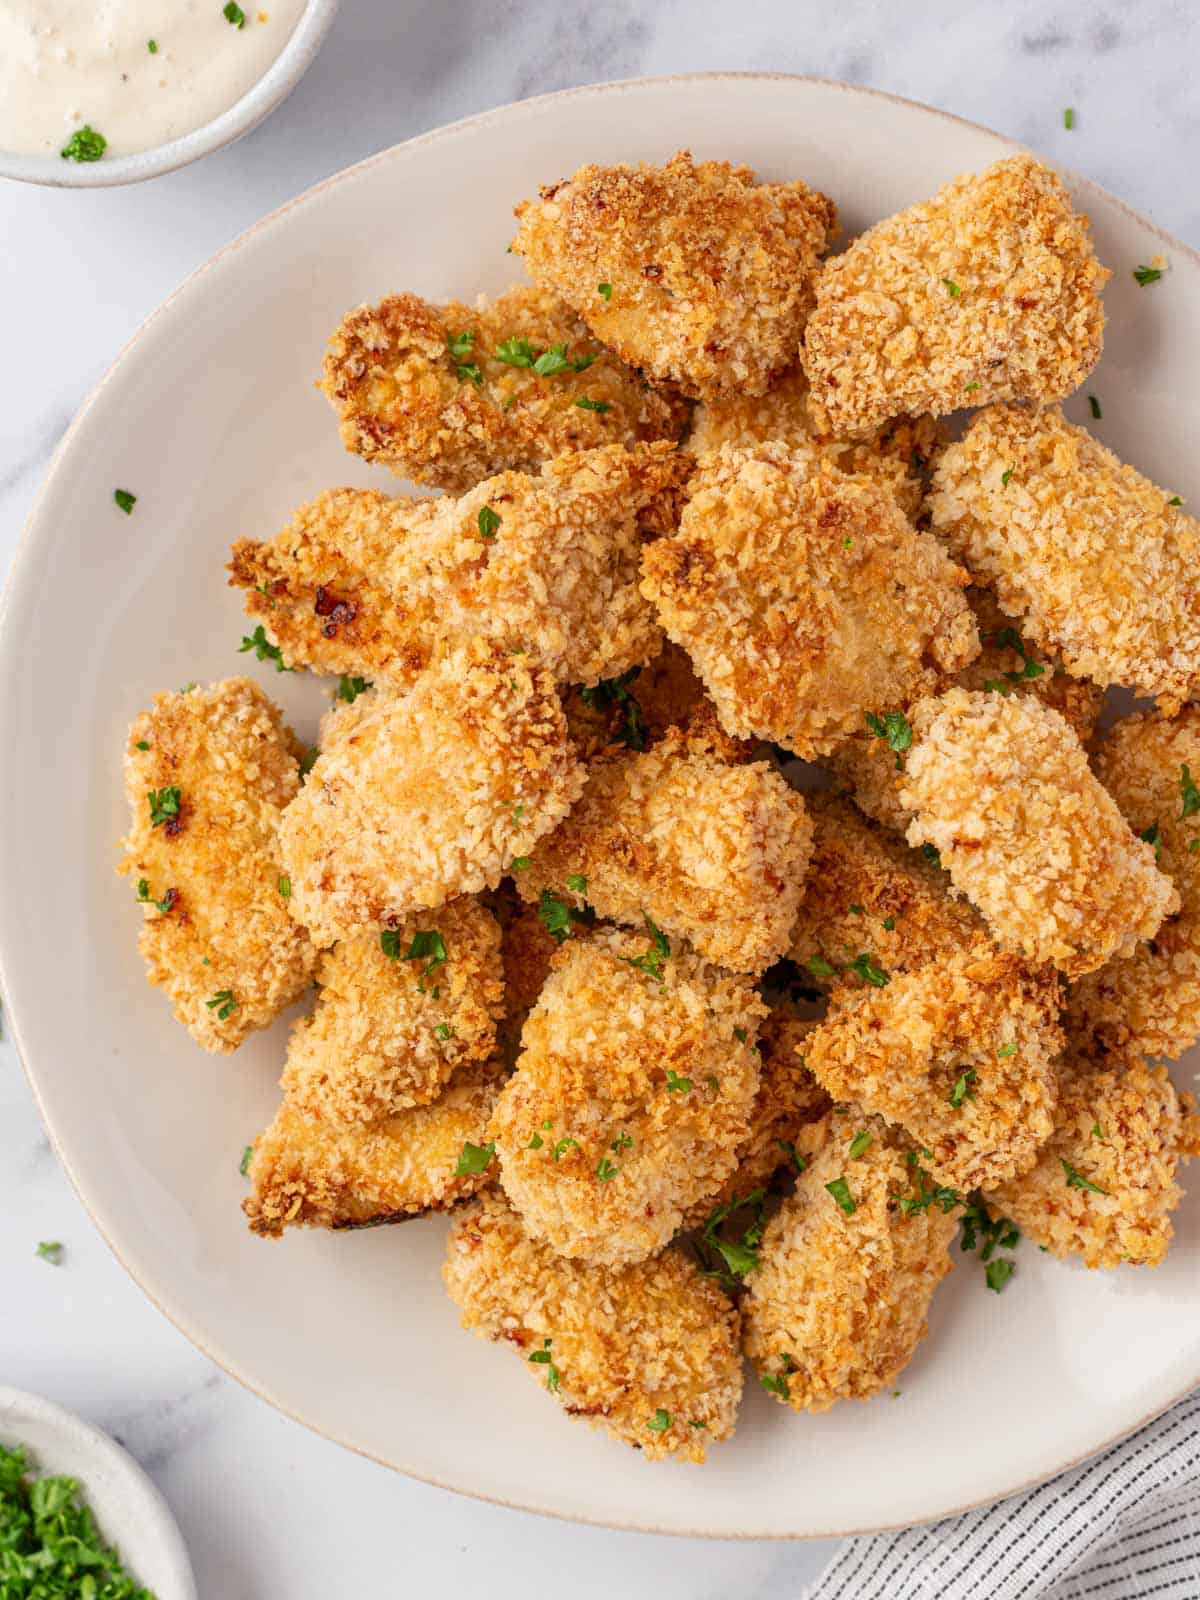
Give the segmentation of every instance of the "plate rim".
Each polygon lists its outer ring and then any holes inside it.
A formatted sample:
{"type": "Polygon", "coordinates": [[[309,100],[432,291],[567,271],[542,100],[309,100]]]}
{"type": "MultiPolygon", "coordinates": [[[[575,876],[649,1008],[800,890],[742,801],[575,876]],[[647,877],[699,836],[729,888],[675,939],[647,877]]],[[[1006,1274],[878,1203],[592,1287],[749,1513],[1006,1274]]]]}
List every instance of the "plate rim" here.
{"type": "MultiPolygon", "coordinates": [[[[34,555],[42,509],[64,465],[74,439],[129,356],[172,307],[209,273],[297,208],[310,205],[328,189],[354,180],[400,154],[506,118],[517,110],[648,87],[658,88],[681,83],[746,81],[807,85],[882,100],[993,138],[1011,153],[1039,153],[982,123],[905,96],[820,75],[748,70],[714,70],[669,74],[650,74],[575,86],[513,101],[445,123],[374,153],[331,174],[271,210],[196,266],[137,326],[83,400],[54,451],[24,523],[0,593],[0,684],[13,671],[6,624],[34,555]]],[[[802,1532],[754,1529],[727,1531],[616,1520],[609,1516],[572,1513],[456,1483],[439,1474],[399,1464],[318,1424],[277,1396],[270,1384],[249,1375],[231,1354],[218,1354],[185,1313],[164,1303],[161,1293],[132,1268],[78,1180],[44,1104],[37,1077],[24,1048],[21,1008],[10,982],[12,968],[0,939],[0,990],[17,1055],[51,1145],[83,1208],[115,1259],[154,1308],[216,1367],[285,1416],[324,1439],[407,1478],[478,1501],[579,1525],[677,1538],[788,1543],[890,1532],[952,1518],[1025,1492],[1075,1468],[1127,1439],[1200,1386],[1200,1370],[1181,1388],[1157,1399],[1146,1414],[1046,1472],[1037,1472],[994,1496],[977,1497],[953,1504],[920,1521],[875,1522],[802,1532]]],[[[1048,162],[1074,192],[1098,197],[1200,269],[1200,252],[1092,179],[1058,162],[1048,162]]]]}

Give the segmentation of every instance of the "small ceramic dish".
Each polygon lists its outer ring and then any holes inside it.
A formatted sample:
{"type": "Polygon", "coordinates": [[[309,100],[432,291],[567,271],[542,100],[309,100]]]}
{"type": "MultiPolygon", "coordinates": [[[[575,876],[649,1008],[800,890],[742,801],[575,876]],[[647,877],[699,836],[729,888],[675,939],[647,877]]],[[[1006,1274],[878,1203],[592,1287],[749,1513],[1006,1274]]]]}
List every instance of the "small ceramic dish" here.
{"type": "Polygon", "coordinates": [[[110,1437],[54,1403],[25,1392],[0,1385],[0,1443],[6,1447],[25,1446],[36,1476],[64,1475],[76,1478],[106,1543],[116,1548],[125,1567],[160,1600],[196,1600],[196,1587],[186,1547],[166,1501],[142,1468],[110,1437]]]}
{"type": "Polygon", "coordinates": [[[138,182],[176,170],[233,143],[255,128],[288,97],[313,62],[337,11],[338,0],[309,0],[286,44],[252,87],[225,112],[190,132],[153,148],[82,164],[53,155],[16,154],[0,148],[0,177],[55,187],[98,188],[138,182]]]}

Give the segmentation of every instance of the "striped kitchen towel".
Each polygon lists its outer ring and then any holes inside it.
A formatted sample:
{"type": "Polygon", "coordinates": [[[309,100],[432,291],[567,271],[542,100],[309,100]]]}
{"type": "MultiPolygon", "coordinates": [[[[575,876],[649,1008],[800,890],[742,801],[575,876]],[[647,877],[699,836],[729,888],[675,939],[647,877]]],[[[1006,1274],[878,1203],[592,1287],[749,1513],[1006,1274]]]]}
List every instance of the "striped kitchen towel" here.
{"type": "Polygon", "coordinates": [[[923,1527],[849,1540],[809,1592],[808,1600],[1150,1600],[1200,1600],[1200,1391],[1120,1444],[1046,1484],[983,1509],[923,1527]]]}

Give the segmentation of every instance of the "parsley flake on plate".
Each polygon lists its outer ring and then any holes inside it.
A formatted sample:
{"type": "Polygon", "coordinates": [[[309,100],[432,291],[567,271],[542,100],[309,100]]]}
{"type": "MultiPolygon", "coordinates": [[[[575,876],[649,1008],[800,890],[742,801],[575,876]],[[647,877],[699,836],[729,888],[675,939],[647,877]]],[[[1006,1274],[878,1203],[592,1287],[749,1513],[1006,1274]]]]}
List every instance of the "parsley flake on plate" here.
{"type": "Polygon", "coordinates": [[[544,1338],[541,1349],[535,1351],[527,1358],[531,1364],[540,1365],[547,1367],[547,1375],[546,1388],[552,1392],[558,1392],[560,1388],[561,1375],[552,1358],[551,1352],[552,1342],[551,1338],[544,1338]]]}
{"type": "MultiPolygon", "coordinates": [[[[36,1256],[41,1259],[49,1261],[53,1265],[61,1264],[64,1247],[60,1241],[42,1241],[37,1244],[36,1256]]],[[[3,1576],[3,1569],[0,1569],[0,1576],[3,1576]]]]}
{"type": "Polygon", "coordinates": [[[107,139],[87,124],[75,131],[60,152],[61,158],[75,161],[79,163],[88,163],[100,161],[107,147],[107,139]]]}
{"type": "Polygon", "coordinates": [[[259,623],[251,636],[243,636],[239,649],[239,654],[253,650],[258,661],[273,660],[278,673],[294,670],[283,664],[281,647],[270,642],[265,633],[263,625],[259,623]]]}
{"type": "Polygon", "coordinates": [[[116,505],[127,515],[131,515],[137,499],[136,495],[125,489],[118,488],[113,490],[113,498],[116,505]]]}
{"type": "Polygon", "coordinates": [[[245,13],[235,0],[228,0],[224,7],[222,13],[228,23],[240,30],[245,28],[246,20],[245,13]]]}
{"type": "Polygon", "coordinates": [[[1163,275],[1162,270],[1151,266],[1139,265],[1134,269],[1132,274],[1139,286],[1144,287],[1159,281],[1163,275]]]}
{"type": "Polygon", "coordinates": [[[253,1144],[248,1144],[244,1148],[239,1166],[239,1171],[242,1176],[248,1175],[253,1153],[253,1144]]]}
{"type": "Polygon", "coordinates": [[[1088,400],[1091,414],[1094,419],[1102,419],[1102,410],[1098,398],[1093,394],[1088,394],[1088,400]]]}

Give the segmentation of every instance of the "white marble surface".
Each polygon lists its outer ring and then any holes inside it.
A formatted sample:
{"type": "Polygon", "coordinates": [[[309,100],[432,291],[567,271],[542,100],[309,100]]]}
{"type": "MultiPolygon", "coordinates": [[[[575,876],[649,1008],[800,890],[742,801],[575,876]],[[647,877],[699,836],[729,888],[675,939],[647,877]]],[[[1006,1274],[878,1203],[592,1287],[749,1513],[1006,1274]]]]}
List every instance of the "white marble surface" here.
{"type": "MultiPolygon", "coordinates": [[[[605,78],[726,68],[790,71],[840,78],[913,97],[990,125],[1091,176],[1189,242],[1200,244],[1200,102],[1195,87],[1200,11],[1181,0],[1143,0],[1135,7],[1096,0],[930,0],[912,7],[881,0],[768,0],[755,4],[566,0],[345,0],[321,58],[288,105],[240,145],[189,170],[133,189],[71,194],[0,184],[0,313],[5,359],[0,396],[0,572],[5,568],[45,466],[77,405],[142,319],[194,266],[264,213],[345,164],[443,122],[531,94],[605,78]],[[1063,130],[1063,107],[1076,108],[1076,130],[1063,130]]],[[[576,1528],[473,1503],[403,1480],[312,1435],[239,1388],[178,1335],[123,1274],[75,1198],[47,1142],[10,1043],[0,1044],[0,1166],[6,1185],[0,1216],[0,1379],[51,1396],[119,1435],[170,1497],[191,1549],[202,1596],[233,1600],[474,1591],[501,1600],[553,1585],[580,1597],[796,1597],[833,1546],[714,1545],[576,1528]],[[65,1257],[57,1269],[34,1256],[38,1239],[63,1240],[65,1257]]],[[[70,670],[70,641],[54,637],[51,602],[46,606],[49,670],[70,670]]],[[[54,752],[54,781],[70,781],[69,751],[54,752]]]]}

